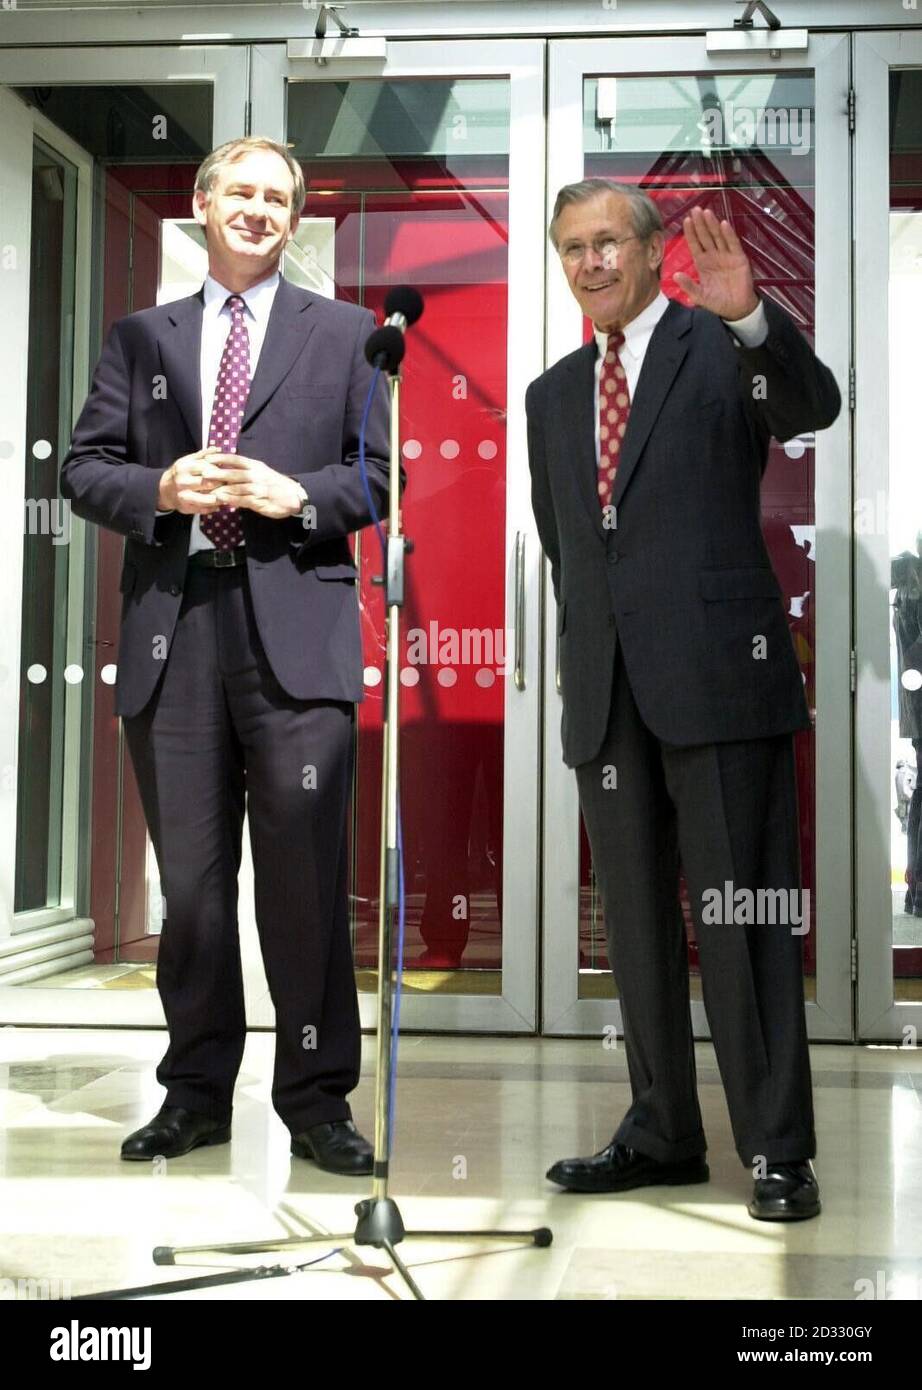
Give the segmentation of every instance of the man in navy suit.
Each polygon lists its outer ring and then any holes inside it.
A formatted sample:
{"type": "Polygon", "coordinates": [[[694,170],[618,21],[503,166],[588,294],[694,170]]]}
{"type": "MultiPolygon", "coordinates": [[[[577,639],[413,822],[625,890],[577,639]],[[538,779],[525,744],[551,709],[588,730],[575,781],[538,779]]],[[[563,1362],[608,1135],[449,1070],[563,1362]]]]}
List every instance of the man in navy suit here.
{"type": "MultiPolygon", "coordinates": [[[[301,169],[283,146],[255,137],[221,145],[198,170],[192,209],[206,236],[210,273],[196,295],[119,319],[110,330],[61,472],[61,490],[77,515],[126,536],[116,697],[161,875],[166,907],[156,976],[169,1031],[169,1046],[156,1073],[167,1094],[159,1114],[123,1142],[123,1159],[147,1160],[229,1140],[234,1085],[245,1045],[245,1017],[237,918],[237,880],[246,810],[254,865],[256,922],[277,1022],[272,1104],[292,1134],[292,1152],[339,1174],[371,1173],[373,1150],[353,1124],[347,1097],[359,1080],[360,1028],[348,927],[346,814],[351,782],[356,701],[364,697],[356,570],[346,538],[372,520],[358,463],[360,423],[371,380],[363,345],[375,325],[372,312],[296,288],[280,276],[279,263],[306,199],[301,169]]],[[[389,399],[382,379],[369,412],[366,437],[367,482],[379,515],[388,509],[389,399]]]]}
{"type": "Polygon", "coordinates": [[[803,996],[802,937],[810,922],[801,891],[793,734],[811,724],[778,581],[772,569],[760,523],[760,485],[772,436],[781,441],[831,425],[842,405],[838,385],[779,303],[755,292],[750,264],[732,225],[694,207],[682,225],[699,279],[676,273],[694,308],[666,298],[659,283],[666,236],[656,203],[634,187],[591,178],[559,190],[550,231],[572,294],[594,325],[593,339],[530,383],[526,398],[533,507],[558,606],[564,762],[574,770],[604,907],[611,966],[619,987],[632,1102],[604,1150],[554,1162],[548,1178],[568,1190],[607,1192],[708,1181],[706,1142],[696,1091],[685,934],[677,884],[682,866],[694,916],[705,1003],[739,1157],[754,1173],[750,1214],[758,1220],[803,1220],[820,1213],[811,1085],[803,996]]]}

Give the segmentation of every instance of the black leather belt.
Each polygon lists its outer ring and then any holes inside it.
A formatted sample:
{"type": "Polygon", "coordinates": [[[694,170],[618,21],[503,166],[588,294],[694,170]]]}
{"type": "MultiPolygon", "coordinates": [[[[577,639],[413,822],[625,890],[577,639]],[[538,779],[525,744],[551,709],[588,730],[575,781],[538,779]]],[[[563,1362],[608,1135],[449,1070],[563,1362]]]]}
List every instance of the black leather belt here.
{"type": "Polygon", "coordinates": [[[240,546],[227,550],[221,550],[214,548],[203,548],[192,553],[189,557],[188,564],[206,568],[227,568],[245,564],[246,556],[246,546],[240,546]]]}

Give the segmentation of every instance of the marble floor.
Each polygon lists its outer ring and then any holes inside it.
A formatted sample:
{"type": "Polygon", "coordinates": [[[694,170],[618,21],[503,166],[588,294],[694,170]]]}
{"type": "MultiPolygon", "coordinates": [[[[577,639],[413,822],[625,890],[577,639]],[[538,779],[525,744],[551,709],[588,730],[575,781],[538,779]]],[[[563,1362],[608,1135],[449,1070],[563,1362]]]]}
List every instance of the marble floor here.
{"type": "MultiPolygon", "coordinates": [[[[405,1037],[402,1046],[392,1191],[408,1229],[553,1228],[550,1249],[524,1248],[515,1241],[407,1240],[399,1249],[427,1297],[464,1300],[681,1299],[855,1299],[858,1290],[908,1300],[922,1298],[922,1049],[818,1045],[811,1048],[819,1149],[816,1163],[825,1208],[819,1220],[789,1225],[754,1222],[745,1211],[752,1184],[733,1151],[723,1093],[710,1044],[697,1045],[699,1092],[709,1142],[710,1184],[589,1198],[560,1192],[543,1178],[550,1161],[565,1154],[593,1152],[607,1142],[630,1097],[624,1055],[583,1040],[405,1037]]],[[[168,1296],[219,1299],[387,1299],[407,1296],[383,1251],[352,1249],[333,1236],[313,1246],[248,1257],[209,1253],[181,1258],[182,1270],[152,1264],[154,1246],[187,1246],[353,1231],[353,1203],[369,1191],[367,1180],[346,1182],[288,1154],[288,1135],[269,1105],[273,1037],[251,1032],[237,1088],[232,1142],[156,1166],[120,1162],[120,1140],[157,1110],[163,1094],[152,1076],[166,1038],[158,1031],[0,1028],[0,1297],[60,1296],[161,1283],[259,1264],[320,1262],[288,1276],[168,1296]]],[[[373,1041],[365,1039],[362,1084],[353,1099],[355,1118],[367,1135],[373,1133],[373,1041]]]]}

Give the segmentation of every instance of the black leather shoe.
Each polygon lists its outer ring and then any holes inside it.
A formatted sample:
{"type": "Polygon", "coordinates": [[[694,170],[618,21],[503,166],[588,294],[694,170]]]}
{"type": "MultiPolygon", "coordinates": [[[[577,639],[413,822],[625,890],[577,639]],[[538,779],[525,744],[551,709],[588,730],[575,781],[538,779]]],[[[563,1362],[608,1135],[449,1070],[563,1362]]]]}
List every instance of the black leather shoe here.
{"type": "Polygon", "coordinates": [[[591,1157],[564,1159],[554,1164],[547,1172],[547,1178],[568,1190],[589,1193],[622,1191],[644,1186],[659,1185],[680,1185],[706,1182],[709,1178],[709,1168],[702,1154],[682,1161],[663,1163],[613,1140],[606,1148],[591,1157]]]}
{"type": "Polygon", "coordinates": [[[353,1176],[371,1175],[373,1168],[374,1153],[371,1144],[360,1134],[352,1120],[321,1123],[292,1136],[291,1154],[314,1161],[321,1168],[340,1175],[353,1176]]]}
{"type": "Polygon", "coordinates": [[[749,1213],[754,1219],[784,1221],[805,1220],[818,1215],[821,1210],[818,1185],[812,1165],[808,1159],[787,1163],[770,1165],[764,1177],[755,1180],[753,1198],[748,1207],[749,1213]]]}
{"type": "Polygon", "coordinates": [[[125,1160],[149,1161],[159,1156],[173,1158],[180,1156],[197,1147],[227,1143],[231,1136],[230,1122],[221,1122],[183,1108],[164,1105],[152,1121],[129,1136],[121,1146],[121,1158],[125,1160]]]}

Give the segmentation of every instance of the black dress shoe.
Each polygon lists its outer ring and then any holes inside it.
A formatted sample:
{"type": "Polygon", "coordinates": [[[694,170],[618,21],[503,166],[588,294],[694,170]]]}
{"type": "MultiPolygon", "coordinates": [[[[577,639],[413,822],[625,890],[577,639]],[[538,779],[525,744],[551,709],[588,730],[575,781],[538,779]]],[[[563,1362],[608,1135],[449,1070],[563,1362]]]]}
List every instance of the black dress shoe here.
{"type": "Polygon", "coordinates": [[[123,1160],[149,1161],[159,1156],[173,1158],[180,1156],[197,1147],[227,1143],[231,1136],[230,1122],[221,1122],[183,1108],[164,1105],[152,1121],[129,1136],[122,1144],[121,1155],[123,1160]]]}
{"type": "Polygon", "coordinates": [[[788,1163],[770,1165],[764,1177],[755,1180],[753,1198],[748,1207],[749,1215],[760,1220],[792,1221],[808,1219],[820,1214],[821,1208],[817,1181],[810,1160],[801,1160],[788,1163]]]}
{"type": "Polygon", "coordinates": [[[659,1185],[680,1185],[706,1182],[709,1178],[709,1168],[702,1154],[684,1160],[668,1163],[661,1162],[613,1140],[606,1148],[591,1157],[564,1159],[554,1164],[547,1172],[547,1178],[570,1191],[589,1193],[622,1191],[644,1186],[659,1185]]]}
{"type": "Polygon", "coordinates": [[[370,1175],[373,1170],[374,1153],[371,1145],[360,1133],[352,1121],[338,1121],[321,1123],[292,1136],[291,1153],[296,1156],[312,1160],[325,1170],[341,1175],[352,1176],[370,1175]]]}

